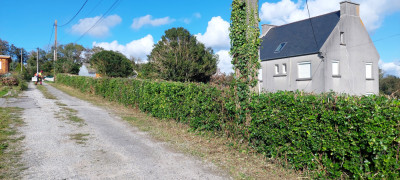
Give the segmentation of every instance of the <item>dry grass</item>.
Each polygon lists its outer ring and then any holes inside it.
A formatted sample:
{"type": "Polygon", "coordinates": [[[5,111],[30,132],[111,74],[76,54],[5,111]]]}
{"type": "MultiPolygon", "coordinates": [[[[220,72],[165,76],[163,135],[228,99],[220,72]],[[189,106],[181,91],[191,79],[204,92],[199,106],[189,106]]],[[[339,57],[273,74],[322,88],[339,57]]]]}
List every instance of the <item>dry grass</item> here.
{"type": "Polygon", "coordinates": [[[24,137],[17,132],[15,129],[23,124],[22,118],[21,120],[20,116],[23,110],[19,108],[4,108],[0,107],[0,179],[18,179],[19,174],[23,169],[23,164],[20,163],[20,156],[22,152],[20,148],[19,143],[24,137]]]}
{"type": "Polygon", "coordinates": [[[161,120],[150,116],[142,112],[136,108],[126,107],[117,103],[109,101],[97,96],[82,93],[75,89],[58,84],[51,85],[71,95],[90,102],[96,105],[104,107],[113,111],[114,113],[141,130],[146,132],[159,141],[167,142],[174,149],[200,158],[206,162],[211,162],[227,171],[236,179],[295,179],[304,178],[302,174],[288,169],[285,169],[269,160],[262,155],[255,152],[245,144],[238,144],[237,140],[219,136],[208,132],[195,132],[187,125],[170,120],[161,120]]]}

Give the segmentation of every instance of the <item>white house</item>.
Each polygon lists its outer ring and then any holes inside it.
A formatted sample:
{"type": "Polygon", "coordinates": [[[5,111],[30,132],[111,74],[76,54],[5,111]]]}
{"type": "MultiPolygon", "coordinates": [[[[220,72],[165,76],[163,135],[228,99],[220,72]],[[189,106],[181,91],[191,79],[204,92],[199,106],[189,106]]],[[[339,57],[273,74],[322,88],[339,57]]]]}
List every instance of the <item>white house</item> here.
{"type": "Polygon", "coordinates": [[[291,91],[300,90],[318,93],[334,91],[340,93],[345,93],[353,95],[379,94],[379,76],[378,67],[379,55],[359,15],[359,4],[351,2],[345,1],[340,3],[340,10],[308,19],[279,26],[267,25],[262,25],[262,41],[260,49],[260,56],[262,71],[260,78],[260,86],[263,91],[268,91],[275,92],[279,90],[284,90],[291,91]]]}

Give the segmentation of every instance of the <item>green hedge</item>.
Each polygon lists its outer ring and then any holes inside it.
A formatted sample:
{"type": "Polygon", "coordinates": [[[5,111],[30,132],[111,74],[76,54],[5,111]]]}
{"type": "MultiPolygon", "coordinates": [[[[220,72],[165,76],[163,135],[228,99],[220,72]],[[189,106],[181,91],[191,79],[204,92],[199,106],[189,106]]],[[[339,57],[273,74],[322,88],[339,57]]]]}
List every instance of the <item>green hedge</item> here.
{"type": "Polygon", "coordinates": [[[57,83],[61,83],[81,90],[82,92],[95,94],[103,97],[109,100],[118,102],[125,105],[136,106],[141,110],[149,113],[155,117],[161,118],[174,119],[179,122],[188,123],[195,129],[216,130],[220,130],[223,116],[222,111],[223,107],[220,99],[221,91],[208,85],[200,84],[172,82],[158,82],[134,80],[119,78],[105,78],[95,79],[87,77],[62,75],[57,75],[57,83]]]}
{"type": "Polygon", "coordinates": [[[156,117],[172,119],[189,124],[193,129],[214,131],[231,135],[239,135],[249,140],[251,146],[268,157],[280,159],[290,167],[300,170],[313,170],[317,176],[335,178],[366,178],[391,179],[400,177],[399,153],[400,143],[400,101],[379,96],[365,96],[361,97],[347,96],[337,96],[331,93],[320,95],[304,95],[300,92],[288,92],[268,93],[259,95],[253,94],[250,111],[252,119],[251,124],[247,126],[237,121],[234,104],[224,91],[208,85],[191,83],[157,82],[137,80],[104,78],[96,79],[85,77],[62,75],[57,75],[57,82],[80,89],[83,92],[99,95],[107,99],[131,106],[135,106],[156,117]]]}

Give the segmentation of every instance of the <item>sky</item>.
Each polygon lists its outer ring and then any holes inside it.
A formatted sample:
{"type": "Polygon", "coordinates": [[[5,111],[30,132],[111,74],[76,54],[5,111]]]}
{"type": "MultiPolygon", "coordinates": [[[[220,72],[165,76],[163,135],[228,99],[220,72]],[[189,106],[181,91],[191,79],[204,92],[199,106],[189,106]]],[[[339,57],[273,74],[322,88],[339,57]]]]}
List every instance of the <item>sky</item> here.
{"type": "MultiPolygon", "coordinates": [[[[56,19],[58,23],[58,44],[77,43],[89,48],[96,46],[109,50],[119,51],[129,58],[133,57],[145,62],[155,43],[159,41],[166,30],[175,27],[184,27],[201,42],[210,47],[219,55],[219,62],[218,66],[222,72],[228,73],[233,72],[229,52],[230,45],[229,38],[230,8],[232,1],[228,0],[176,0],[172,1],[158,0],[137,1],[133,0],[86,0],[30,0],[0,0],[2,8],[0,12],[0,38],[18,47],[22,47],[29,51],[39,48],[46,50],[54,43],[54,34],[53,24],[56,19]],[[79,13],[77,14],[83,4],[85,4],[79,13]]],[[[379,65],[385,73],[400,77],[400,26],[400,0],[352,0],[360,5],[360,15],[380,55],[379,65]]],[[[308,18],[307,8],[305,0],[259,0],[259,15],[261,20],[260,24],[267,24],[280,25],[308,18]]],[[[312,17],[339,10],[339,3],[343,0],[308,0],[308,6],[312,17]]]]}

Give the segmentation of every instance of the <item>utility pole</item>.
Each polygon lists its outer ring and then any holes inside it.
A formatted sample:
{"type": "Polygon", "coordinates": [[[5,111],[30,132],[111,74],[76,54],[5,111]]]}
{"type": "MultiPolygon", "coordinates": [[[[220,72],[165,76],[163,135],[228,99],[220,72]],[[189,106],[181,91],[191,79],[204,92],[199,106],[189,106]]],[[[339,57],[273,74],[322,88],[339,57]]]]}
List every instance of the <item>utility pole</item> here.
{"type": "Polygon", "coordinates": [[[38,72],[39,67],[38,67],[39,53],[39,48],[37,48],[37,75],[39,71],[38,72]]]}
{"type": "Polygon", "coordinates": [[[55,54],[54,61],[58,60],[57,59],[57,20],[55,20],[55,51],[56,53],[55,54]]]}
{"type": "Polygon", "coordinates": [[[23,63],[22,50],[22,48],[20,49],[21,53],[21,66],[20,64],[21,68],[21,73],[23,71],[23,67],[22,69],[23,63]]]}
{"type": "Polygon", "coordinates": [[[55,82],[56,70],[56,63],[55,63],[57,60],[57,20],[55,20],[55,25],[54,23],[55,27],[55,43],[54,58],[54,64],[53,62],[54,70],[54,77],[53,75],[54,79],[55,82]]]}

